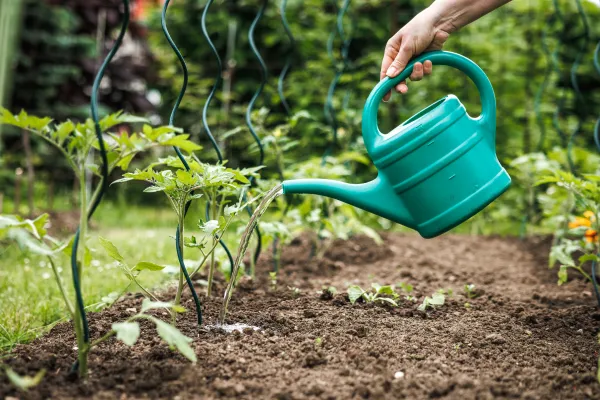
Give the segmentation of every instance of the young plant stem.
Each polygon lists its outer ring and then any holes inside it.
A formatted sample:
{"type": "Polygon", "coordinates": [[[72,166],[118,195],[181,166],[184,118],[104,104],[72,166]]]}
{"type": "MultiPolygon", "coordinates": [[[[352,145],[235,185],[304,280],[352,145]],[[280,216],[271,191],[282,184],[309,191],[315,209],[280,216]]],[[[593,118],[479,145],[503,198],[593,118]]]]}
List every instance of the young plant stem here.
{"type": "Polygon", "coordinates": [[[58,286],[68,311],[72,318],[76,317],[74,312],[73,307],[67,295],[62,281],[55,264],[51,256],[46,256],[50,264],[54,274],[56,282],[58,286]]]}
{"type": "Polygon", "coordinates": [[[274,272],[278,272],[281,260],[281,256],[283,244],[283,242],[282,240],[278,240],[276,244],[275,242],[275,252],[274,256],[277,270],[274,272]]]}
{"type": "MultiPolygon", "coordinates": [[[[144,287],[143,287],[137,279],[136,275],[132,274],[134,273],[129,273],[129,278],[131,279],[130,284],[135,283],[145,296],[146,297],[152,300],[157,302],[160,301],[157,297],[144,287]]],[[[172,318],[175,318],[176,313],[172,310],[168,309],[170,310],[168,310],[172,318]]]]}
{"type": "Polygon", "coordinates": [[[197,274],[201,268],[202,268],[212,252],[214,252],[215,249],[219,243],[220,239],[216,239],[213,243],[212,247],[211,248],[208,253],[203,255],[203,258],[196,269],[190,274],[190,278],[194,279],[195,274],[197,274]]]}
{"type": "Polygon", "coordinates": [[[131,279],[141,290],[144,295],[148,298],[154,301],[159,301],[158,298],[141,285],[134,274],[130,274],[131,279]]]}
{"type": "Polygon", "coordinates": [[[41,138],[50,144],[61,153],[73,171],[79,171],[77,166],[68,153],[63,147],[56,143],[51,140],[40,131],[27,128],[23,129],[26,130],[41,138]]]}
{"type": "MultiPolygon", "coordinates": [[[[78,257],[79,261],[77,267],[80,285],[82,281],[82,273],[84,269],[86,244],[85,241],[87,233],[87,191],[85,175],[85,171],[83,167],[79,174],[80,202],[80,213],[79,230],[80,244],[78,257]]],[[[84,337],[83,318],[78,307],[76,307],[74,324],[76,329],[76,333],[78,345],[78,373],[80,378],[85,378],[87,375],[87,360],[89,345],[84,337]]]]}
{"type": "MultiPolygon", "coordinates": [[[[210,235],[212,236],[213,251],[211,251],[211,258],[209,272],[207,290],[207,297],[210,297],[212,292],[212,287],[214,278],[215,266],[215,256],[214,249],[218,241],[214,235],[210,235]]],[[[216,213],[217,215],[217,209],[216,198],[214,188],[212,192],[213,196],[210,200],[211,208],[211,215],[213,219],[218,219],[216,213]]]]}
{"type": "Polygon", "coordinates": [[[91,205],[95,203],[98,197],[100,196],[104,182],[104,178],[100,178],[100,180],[94,191],[92,195],[89,203],[90,207],[86,210],[86,215],[88,215],[91,210],[91,205]]]}
{"type": "MultiPolygon", "coordinates": [[[[178,244],[179,246],[179,250],[183,255],[183,246],[184,220],[185,214],[183,209],[180,209],[179,216],[178,226],[179,236],[181,239],[178,244]]],[[[179,278],[178,287],[174,304],[176,306],[180,305],[184,283],[184,275],[182,270],[180,268],[179,274],[179,278]]],[[[176,321],[176,313],[172,313],[172,324],[175,325],[176,321]]]]}

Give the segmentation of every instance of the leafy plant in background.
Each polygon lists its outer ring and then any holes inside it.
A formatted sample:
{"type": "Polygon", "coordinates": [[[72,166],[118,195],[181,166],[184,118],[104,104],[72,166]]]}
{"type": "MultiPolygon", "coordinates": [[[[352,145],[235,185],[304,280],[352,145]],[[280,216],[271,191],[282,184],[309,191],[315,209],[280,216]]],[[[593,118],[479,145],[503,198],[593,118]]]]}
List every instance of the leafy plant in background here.
{"type": "MultiPolygon", "coordinates": [[[[371,238],[379,245],[382,241],[378,233],[365,222],[369,221],[374,225],[378,225],[373,216],[364,211],[334,199],[317,196],[305,196],[300,204],[292,210],[288,211],[283,221],[289,228],[293,235],[308,229],[314,233],[312,236],[316,257],[322,257],[334,240],[339,239],[346,240],[357,234],[363,234],[371,238]]],[[[335,157],[327,157],[323,159],[313,158],[288,169],[289,173],[286,177],[291,179],[308,178],[316,178],[344,180],[352,175],[356,164],[366,165],[371,163],[364,155],[356,152],[345,152],[335,157]]]]}
{"type": "Polygon", "coordinates": [[[598,240],[598,233],[599,229],[598,220],[600,201],[600,176],[595,174],[587,174],[577,177],[570,173],[559,169],[552,171],[552,174],[541,177],[537,184],[542,185],[553,185],[558,193],[567,191],[573,199],[569,201],[570,209],[583,211],[581,216],[569,216],[565,218],[566,224],[556,231],[553,245],[550,252],[549,265],[552,269],[558,262],[559,267],[558,276],[558,284],[567,282],[569,269],[576,271],[593,284],[600,306],[600,294],[597,287],[595,272],[596,265],[600,251],[598,240]],[[586,272],[584,266],[591,261],[591,275],[586,272]]]}
{"type": "MultiPolygon", "coordinates": [[[[88,354],[94,344],[89,341],[80,288],[80,282],[90,258],[90,251],[86,244],[88,234],[87,223],[89,216],[97,206],[105,187],[104,177],[98,165],[90,162],[92,151],[99,148],[95,125],[91,118],[81,123],[75,123],[69,120],[58,124],[48,117],[41,118],[29,115],[24,111],[15,116],[4,108],[0,108],[0,123],[16,127],[44,140],[57,149],[65,158],[79,183],[80,192],[79,203],[80,215],[79,230],[71,241],[79,240],[78,254],[70,254],[71,246],[62,245],[68,256],[73,258],[73,277],[75,292],[75,302],[71,305],[57,275],[57,280],[67,306],[72,312],[78,345],[78,365],[79,376],[83,377],[87,376],[87,364],[88,354]],[[99,178],[99,183],[89,200],[87,192],[88,173],[99,178]]],[[[107,176],[116,168],[126,170],[133,159],[139,153],[158,146],[178,146],[188,152],[196,150],[200,147],[188,140],[189,135],[180,134],[178,129],[170,127],[153,128],[144,124],[142,132],[130,134],[126,132],[114,132],[110,130],[123,124],[145,122],[141,118],[121,113],[116,113],[107,116],[98,122],[98,127],[106,138],[106,162],[107,176]]],[[[40,238],[44,235],[38,230],[33,235],[40,238]]],[[[49,252],[56,252],[55,248],[50,248],[49,252]]]]}
{"type": "MultiPolygon", "coordinates": [[[[519,204],[515,205],[522,213],[524,219],[522,221],[524,230],[525,224],[529,223],[538,224],[540,221],[536,217],[540,215],[538,211],[538,197],[536,191],[537,182],[540,176],[544,173],[559,168],[560,164],[556,160],[552,160],[542,153],[530,153],[516,158],[511,161],[509,165],[511,175],[519,184],[519,204]]],[[[516,215],[514,207],[510,214],[516,215]]]]}

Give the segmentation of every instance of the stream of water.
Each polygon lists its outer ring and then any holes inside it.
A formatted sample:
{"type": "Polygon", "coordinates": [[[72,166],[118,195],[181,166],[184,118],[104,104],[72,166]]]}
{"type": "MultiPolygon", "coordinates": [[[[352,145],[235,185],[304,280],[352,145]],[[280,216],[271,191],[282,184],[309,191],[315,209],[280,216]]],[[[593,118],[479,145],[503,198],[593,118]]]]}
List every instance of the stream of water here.
{"type": "Polygon", "coordinates": [[[228,285],[225,291],[223,303],[219,316],[219,324],[224,325],[226,315],[229,302],[233,293],[240,265],[247,250],[252,234],[260,219],[267,209],[270,204],[279,196],[283,194],[283,189],[282,184],[279,184],[266,193],[263,199],[257,207],[250,219],[248,224],[241,238],[240,244],[233,268],[231,272],[231,277],[228,285]]]}

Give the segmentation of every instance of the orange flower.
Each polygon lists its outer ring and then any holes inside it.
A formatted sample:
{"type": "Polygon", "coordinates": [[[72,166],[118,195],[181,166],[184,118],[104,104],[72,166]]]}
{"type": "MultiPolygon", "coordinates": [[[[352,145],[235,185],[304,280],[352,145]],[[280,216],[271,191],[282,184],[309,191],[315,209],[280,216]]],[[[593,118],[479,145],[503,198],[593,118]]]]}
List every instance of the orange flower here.
{"type": "Polygon", "coordinates": [[[598,233],[596,230],[592,229],[587,229],[585,233],[585,238],[588,243],[598,242],[598,233]]]}
{"type": "Polygon", "coordinates": [[[568,225],[570,229],[573,229],[582,226],[587,227],[591,227],[591,222],[589,219],[582,217],[575,217],[575,220],[569,223],[568,225]]]}
{"type": "Polygon", "coordinates": [[[584,217],[590,220],[590,221],[594,221],[595,220],[595,216],[594,212],[588,210],[583,213],[584,217]]]}

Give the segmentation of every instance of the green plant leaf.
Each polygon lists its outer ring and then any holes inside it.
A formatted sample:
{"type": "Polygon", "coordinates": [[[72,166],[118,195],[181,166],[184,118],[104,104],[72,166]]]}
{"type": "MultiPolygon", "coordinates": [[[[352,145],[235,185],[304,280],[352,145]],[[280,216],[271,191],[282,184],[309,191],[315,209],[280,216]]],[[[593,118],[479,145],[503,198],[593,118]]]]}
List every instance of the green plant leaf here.
{"type": "Polygon", "coordinates": [[[430,307],[430,303],[431,299],[430,297],[426,296],[421,305],[419,305],[417,309],[424,312],[425,311],[430,307]]]}
{"type": "Polygon", "coordinates": [[[161,308],[166,309],[171,309],[176,312],[181,313],[185,312],[187,310],[181,306],[177,306],[170,302],[155,301],[145,298],[142,303],[141,314],[151,309],[157,309],[161,308]]]}
{"type": "Polygon", "coordinates": [[[594,174],[583,174],[583,177],[591,181],[598,182],[600,182],[600,175],[594,174]]]}
{"type": "Polygon", "coordinates": [[[165,190],[165,187],[156,186],[155,184],[144,189],[143,192],[150,193],[156,192],[160,192],[165,190]]]}
{"type": "Polygon", "coordinates": [[[124,259],[123,257],[119,252],[117,248],[113,243],[106,239],[102,237],[99,237],[99,239],[100,243],[110,257],[119,262],[124,263],[124,259]]]}
{"type": "Polygon", "coordinates": [[[212,220],[208,221],[204,224],[200,225],[200,229],[205,233],[211,235],[212,235],[217,231],[219,230],[220,226],[220,225],[219,221],[215,220],[212,220]]]}
{"type": "Polygon", "coordinates": [[[147,270],[152,271],[159,271],[164,269],[166,267],[150,262],[143,261],[138,263],[137,263],[133,269],[139,271],[147,270]]]}
{"type": "Polygon", "coordinates": [[[176,173],[177,178],[179,182],[185,185],[190,186],[194,186],[197,182],[192,172],[190,171],[181,170],[177,170],[176,173]]]}
{"type": "Polygon", "coordinates": [[[568,278],[568,271],[567,273],[568,267],[564,265],[561,265],[558,272],[558,285],[561,285],[567,282],[568,278]]]}
{"type": "Polygon", "coordinates": [[[15,386],[21,390],[26,391],[31,388],[37,386],[41,381],[45,375],[46,371],[45,369],[40,370],[36,375],[32,377],[26,376],[21,376],[8,367],[5,367],[5,372],[10,382],[15,386]]]}
{"type": "Polygon", "coordinates": [[[440,306],[444,305],[445,301],[445,295],[441,293],[437,292],[432,295],[430,303],[433,306],[440,306]]]}
{"type": "Polygon", "coordinates": [[[188,134],[181,134],[183,135],[178,135],[163,141],[161,141],[159,137],[159,143],[164,146],[175,146],[179,148],[187,153],[192,153],[192,152],[201,150],[203,147],[189,140],[187,140],[189,136],[188,134]]]}
{"type": "Polygon", "coordinates": [[[550,256],[550,260],[552,261],[557,260],[561,263],[568,266],[574,267],[575,263],[572,258],[565,250],[563,246],[553,246],[551,249],[550,256]]]}
{"type": "Polygon", "coordinates": [[[197,359],[196,355],[190,344],[193,340],[184,335],[176,328],[171,325],[156,318],[150,317],[153,322],[155,323],[158,334],[171,348],[175,348],[184,356],[189,359],[192,363],[196,363],[197,359]]]}
{"type": "Polygon", "coordinates": [[[119,161],[116,165],[116,166],[121,168],[124,172],[125,171],[128,169],[131,162],[135,156],[135,154],[130,154],[119,160],[119,161]]]}
{"type": "Polygon", "coordinates": [[[395,293],[394,289],[393,287],[389,285],[383,286],[377,285],[377,287],[373,286],[373,287],[378,295],[394,295],[395,293]]]}
{"type": "Polygon", "coordinates": [[[403,283],[399,283],[398,285],[401,289],[402,290],[407,293],[410,293],[414,290],[413,285],[405,283],[401,282],[403,283]]]}
{"type": "Polygon", "coordinates": [[[351,304],[355,304],[356,301],[361,298],[361,297],[365,292],[363,289],[356,285],[352,285],[347,289],[347,293],[351,304]]]}
{"type": "Polygon", "coordinates": [[[395,307],[399,307],[398,306],[397,302],[392,299],[384,297],[378,297],[374,300],[377,301],[384,302],[389,304],[395,307]]]}
{"type": "Polygon", "coordinates": [[[137,341],[140,335],[140,328],[138,322],[123,322],[119,323],[112,323],[112,329],[117,332],[117,339],[129,346],[133,346],[137,341]]]}
{"type": "Polygon", "coordinates": [[[56,139],[57,143],[62,144],[67,138],[74,130],[75,128],[75,124],[71,121],[70,120],[56,126],[55,129],[54,135],[56,135],[56,139]]]}
{"type": "Polygon", "coordinates": [[[585,254],[578,258],[580,264],[582,264],[588,261],[593,261],[598,262],[599,258],[596,254],[585,254]]]}

